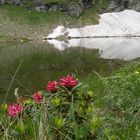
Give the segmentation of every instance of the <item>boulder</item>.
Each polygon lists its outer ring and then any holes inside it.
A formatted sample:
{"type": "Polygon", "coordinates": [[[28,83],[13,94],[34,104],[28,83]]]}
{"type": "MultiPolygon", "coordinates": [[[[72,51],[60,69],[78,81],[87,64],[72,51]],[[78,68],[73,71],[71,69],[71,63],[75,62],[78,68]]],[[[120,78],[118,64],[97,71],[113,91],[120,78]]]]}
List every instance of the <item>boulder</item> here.
{"type": "Polygon", "coordinates": [[[74,4],[71,4],[67,6],[66,10],[69,15],[74,16],[79,16],[84,10],[84,8],[82,4],[78,3],[74,4]]]}
{"type": "Polygon", "coordinates": [[[5,0],[0,0],[0,5],[3,5],[5,2],[5,0]]]}
{"type": "Polygon", "coordinates": [[[138,11],[140,11],[140,0],[111,0],[108,8],[106,9],[109,11],[121,11],[127,9],[132,9],[138,11]]]}
{"type": "Polygon", "coordinates": [[[36,6],[35,9],[36,11],[41,12],[46,12],[47,10],[45,6],[36,6]]]}

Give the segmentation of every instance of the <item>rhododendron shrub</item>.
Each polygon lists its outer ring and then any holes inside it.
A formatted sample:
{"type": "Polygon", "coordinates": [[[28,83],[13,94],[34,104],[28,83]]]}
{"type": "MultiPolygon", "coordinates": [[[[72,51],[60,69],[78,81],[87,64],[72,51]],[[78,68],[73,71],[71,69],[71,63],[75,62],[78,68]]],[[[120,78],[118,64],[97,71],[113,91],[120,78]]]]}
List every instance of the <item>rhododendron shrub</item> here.
{"type": "MultiPolygon", "coordinates": [[[[44,90],[38,91],[24,100],[24,97],[17,96],[17,103],[14,104],[7,107],[5,116],[10,117],[9,123],[13,125],[10,126],[12,134],[8,134],[14,138],[17,134],[22,136],[23,134],[30,137],[29,139],[54,139],[60,140],[67,139],[93,139],[94,137],[93,129],[95,124],[91,123],[92,119],[95,114],[93,110],[94,106],[94,103],[92,91],[87,92],[77,78],[72,75],[62,76],[58,81],[49,81],[46,86],[44,90]],[[82,132],[86,129],[86,133],[82,132]],[[36,134],[36,138],[35,137],[34,133],[36,134]]],[[[8,127],[8,122],[7,125],[8,127]]]]}

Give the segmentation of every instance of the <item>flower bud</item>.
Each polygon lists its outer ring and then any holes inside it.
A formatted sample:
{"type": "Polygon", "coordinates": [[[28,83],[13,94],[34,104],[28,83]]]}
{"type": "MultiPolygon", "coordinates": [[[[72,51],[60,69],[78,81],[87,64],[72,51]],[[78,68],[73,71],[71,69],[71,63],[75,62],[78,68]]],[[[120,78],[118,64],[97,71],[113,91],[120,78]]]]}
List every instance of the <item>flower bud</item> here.
{"type": "Polygon", "coordinates": [[[25,132],[25,124],[22,122],[21,121],[18,125],[18,131],[22,134],[26,133],[25,132]]]}
{"type": "Polygon", "coordinates": [[[88,93],[87,93],[89,97],[93,97],[94,95],[93,91],[88,91],[88,93]]]}
{"type": "Polygon", "coordinates": [[[85,106],[86,102],[87,101],[82,100],[81,102],[80,100],[80,105],[83,106],[85,106]]]}
{"type": "Polygon", "coordinates": [[[86,112],[87,114],[92,112],[93,108],[92,110],[92,107],[88,106],[86,110],[86,112]]]}
{"type": "Polygon", "coordinates": [[[8,109],[8,105],[6,104],[2,104],[2,108],[3,110],[7,110],[8,109]]]}
{"type": "Polygon", "coordinates": [[[63,128],[64,123],[64,119],[61,117],[56,117],[55,120],[55,125],[59,130],[62,126],[63,128]]]}
{"type": "Polygon", "coordinates": [[[134,74],[138,75],[139,73],[139,71],[134,71],[134,74]]]}
{"type": "Polygon", "coordinates": [[[33,104],[33,101],[29,99],[25,102],[26,105],[30,105],[33,104]]]}
{"type": "Polygon", "coordinates": [[[55,98],[53,99],[52,100],[52,104],[56,106],[59,106],[61,103],[61,98],[55,98]]]}

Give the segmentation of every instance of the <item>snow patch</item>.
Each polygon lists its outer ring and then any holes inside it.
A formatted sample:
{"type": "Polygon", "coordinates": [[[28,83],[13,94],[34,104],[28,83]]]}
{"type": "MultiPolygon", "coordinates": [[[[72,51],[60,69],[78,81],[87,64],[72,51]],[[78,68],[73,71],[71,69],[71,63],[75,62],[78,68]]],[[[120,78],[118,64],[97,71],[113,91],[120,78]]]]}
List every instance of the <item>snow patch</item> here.
{"type": "Polygon", "coordinates": [[[63,26],[58,26],[55,30],[54,28],[53,33],[49,34],[47,38],[55,38],[61,35],[67,35],[71,37],[93,37],[110,36],[140,36],[140,12],[138,12],[131,10],[125,10],[121,12],[105,13],[100,15],[99,24],[97,25],[89,25],[84,27],[78,28],[67,28],[63,26]]]}

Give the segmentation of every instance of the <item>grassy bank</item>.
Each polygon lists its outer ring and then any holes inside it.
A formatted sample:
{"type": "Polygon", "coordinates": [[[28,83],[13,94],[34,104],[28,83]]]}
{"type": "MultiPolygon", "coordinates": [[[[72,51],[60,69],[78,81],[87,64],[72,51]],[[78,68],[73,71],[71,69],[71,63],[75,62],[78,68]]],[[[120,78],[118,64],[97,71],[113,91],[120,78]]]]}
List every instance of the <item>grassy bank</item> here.
{"type": "MultiPolygon", "coordinates": [[[[7,116],[7,109],[6,105],[1,106],[1,113],[0,117],[1,127],[1,138],[5,138],[10,139],[10,137],[17,139],[56,139],[56,135],[58,139],[64,139],[89,140],[97,139],[112,140],[130,140],[128,139],[136,140],[140,140],[140,100],[140,62],[136,62],[126,66],[111,76],[107,77],[103,77],[96,73],[96,76],[92,74],[84,80],[82,85],[79,83],[75,88],[75,86],[71,89],[67,89],[67,87],[63,87],[61,92],[61,86],[56,94],[52,94],[48,92],[44,91],[37,92],[40,98],[36,98],[36,102],[34,102],[34,96],[26,98],[26,100],[21,100],[25,102],[17,101],[20,106],[24,108],[24,112],[18,112],[21,113],[13,117],[7,116]]],[[[18,100],[18,95],[16,90],[15,94],[18,100]]],[[[77,83],[75,78],[72,83],[77,83]]]]}
{"type": "Polygon", "coordinates": [[[4,45],[5,46],[21,43],[19,44],[27,42],[29,40],[26,38],[20,37],[13,35],[11,35],[3,34],[1,32],[0,37],[0,49],[2,49],[4,45]]]}
{"type": "Polygon", "coordinates": [[[99,139],[118,140],[127,140],[129,139],[136,140],[140,139],[140,109],[140,86],[139,88],[140,82],[140,63],[138,62],[134,62],[121,69],[120,71],[109,77],[102,77],[98,74],[97,77],[90,76],[87,82],[88,84],[89,90],[94,91],[94,93],[95,97],[94,97],[96,104],[101,110],[101,114],[103,114],[104,119],[104,123],[102,124],[101,133],[100,130],[97,134],[99,135],[99,139]]]}
{"type": "Polygon", "coordinates": [[[7,5],[9,6],[4,6],[0,7],[0,18],[3,20],[0,20],[0,32],[2,33],[15,35],[28,38],[32,37],[34,39],[39,37],[40,36],[45,36],[47,35],[49,31],[62,21],[62,23],[66,23],[62,20],[65,19],[67,20],[67,17],[59,12],[58,13],[52,12],[46,13],[48,14],[43,13],[39,13],[35,11],[29,11],[24,8],[24,7],[15,6],[11,6],[7,5]]]}

